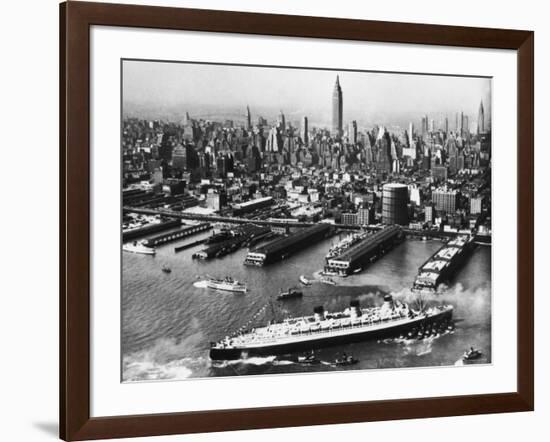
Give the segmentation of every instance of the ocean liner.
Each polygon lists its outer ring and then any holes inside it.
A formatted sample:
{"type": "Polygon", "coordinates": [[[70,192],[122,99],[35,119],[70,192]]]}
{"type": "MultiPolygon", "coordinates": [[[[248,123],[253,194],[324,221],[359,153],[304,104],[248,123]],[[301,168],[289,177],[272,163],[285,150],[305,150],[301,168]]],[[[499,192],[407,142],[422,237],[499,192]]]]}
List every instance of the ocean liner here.
{"type": "Polygon", "coordinates": [[[231,360],[245,358],[251,356],[263,356],[285,354],[338,344],[373,339],[412,334],[419,335],[440,325],[444,326],[452,319],[453,307],[448,305],[415,310],[405,303],[393,300],[392,295],[385,295],[383,304],[379,307],[361,308],[357,300],[351,301],[350,307],[341,312],[328,313],[320,306],[315,308],[312,316],[290,318],[261,327],[248,330],[242,330],[217,342],[211,342],[210,355],[211,360],[231,360]]]}

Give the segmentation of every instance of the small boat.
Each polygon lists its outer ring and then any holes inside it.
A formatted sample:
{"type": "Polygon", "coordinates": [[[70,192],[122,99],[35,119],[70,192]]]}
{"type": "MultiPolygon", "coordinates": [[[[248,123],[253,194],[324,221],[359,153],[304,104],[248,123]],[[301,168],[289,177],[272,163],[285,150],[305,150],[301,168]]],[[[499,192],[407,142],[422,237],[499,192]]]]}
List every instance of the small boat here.
{"type": "Polygon", "coordinates": [[[336,285],[336,283],[332,278],[326,277],[324,277],[319,280],[323,283],[331,285],[336,285]]]}
{"type": "Polygon", "coordinates": [[[280,291],[280,292],[277,297],[277,300],[283,300],[297,298],[302,297],[303,294],[302,291],[298,290],[294,288],[290,288],[286,291],[280,291]]]}
{"type": "Polygon", "coordinates": [[[352,356],[347,356],[344,354],[343,358],[339,358],[335,359],[332,365],[337,366],[346,366],[353,365],[357,364],[360,361],[352,356]]]}
{"type": "Polygon", "coordinates": [[[360,267],[354,270],[353,271],[354,274],[358,273],[362,271],[362,268],[360,267]]]}
{"type": "Polygon", "coordinates": [[[462,359],[465,361],[469,361],[473,360],[478,359],[482,356],[482,352],[480,350],[474,349],[472,346],[470,349],[465,352],[464,353],[462,359]]]}
{"type": "Polygon", "coordinates": [[[164,265],[163,265],[161,269],[164,273],[171,273],[171,269],[168,266],[164,265]]]}
{"type": "Polygon", "coordinates": [[[303,275],[300,275],[299,280],[303,285],[307,286],[311,286],[312,284],[312,282],[303,275]]]}
{"type": "Polygon", "coordinates": [[[155,255],[156,252],[154,248],[146,246],[143,242],[133,241],[134,242],[123,244],[122,250],[125,251],[138,254],[155,255]]]}
{"type": "Polygon", "coordinates": [[[247,291],[247,285],[236,280],[229,276],[227,276],[222,279],[210,277],[207,277],[206,282],[207,287],[213,289],[225,291],[244,293],[247,291]]]}
{"type": "Polygon", "coordinates": [[[297,361],[298,363],[305,364],[317,364],[321,361],[317,359],[312,351],[310,354],[306,355],[298,356],[297,361]]]}

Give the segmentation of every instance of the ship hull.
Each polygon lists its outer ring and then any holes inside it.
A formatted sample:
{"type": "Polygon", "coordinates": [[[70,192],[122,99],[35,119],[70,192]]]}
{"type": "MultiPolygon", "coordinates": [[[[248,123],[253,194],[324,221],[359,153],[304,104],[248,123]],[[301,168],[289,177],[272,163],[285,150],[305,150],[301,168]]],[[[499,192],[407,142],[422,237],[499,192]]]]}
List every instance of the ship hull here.
{"type": "Polygon", "coordinates": [[[245,293],[247,288],[243,287],[236,287],[228,285],[211,283],[207,283],[207,287],[211,289],[230,292],[245,293]]]}
{"type": "Polygon", "coordinates": [[[319,333],[319,337],[311,339],[311,334],[306,335],[308,339],[269,345],[254,347],[211,347],[210,352],[210,358],[213,360],[230,360],[243,359],[254,356],[271,356],[304,351],[337,345],[371,340],[375,340],[396,337],[407,333],[413,329],[419,327],[424,327],[444,323],[452,319],[453,310],[450,309],[429,317],[424,317],[404,323],[389,326],[384,328],[372,329],[357,329],[357,333],[341,334],[325,334],[319,333]]]}

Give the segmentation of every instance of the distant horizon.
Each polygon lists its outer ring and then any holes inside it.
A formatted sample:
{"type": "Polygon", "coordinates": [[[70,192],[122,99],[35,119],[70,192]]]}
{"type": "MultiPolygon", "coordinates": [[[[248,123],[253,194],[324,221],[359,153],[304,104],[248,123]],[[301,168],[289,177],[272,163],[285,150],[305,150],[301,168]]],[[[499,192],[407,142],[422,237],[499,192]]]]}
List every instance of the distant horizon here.
{"type": "Polygon", "coordinates": [[[281,110],[287,121],[298,127],[303,116],[308,117],[310,127],[330,128],[331,100],[335,79],[339,75],[343,93],[343,105],[344,130],[350,122],[356,120],[359,131],[377,125],[405,129],[411,121],[417,129],[424,114],[434,121],[436,128],[443,128],[445,116],[449,121],[449,130],[454,131],[456,113],[464,112],[469,118],[470,131],[476,131],[479,103],[483,101],[486,127],[491,125],[491,78],[480,77],[448,76],[432,74],[393,73],[300,68],[212,64],[176,62],[123,60],[123,116],[181,122],[187,112],[194,119],[218,121],[229,119],[238,124],[245,120],[246,106],[250,107],[253,125],[260,116],[273,123],[281,110]]]}

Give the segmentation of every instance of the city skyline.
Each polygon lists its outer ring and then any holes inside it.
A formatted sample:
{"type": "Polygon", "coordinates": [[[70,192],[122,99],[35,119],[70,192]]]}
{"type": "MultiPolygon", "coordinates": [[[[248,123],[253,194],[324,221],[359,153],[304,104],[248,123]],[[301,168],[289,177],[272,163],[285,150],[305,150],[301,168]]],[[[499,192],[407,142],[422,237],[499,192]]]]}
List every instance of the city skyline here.
{"type": "Polygon", "coordinates": [[[277,120],[281,111],[294,126],[308,116],[310,127],[317,126],[331,128],[333,111],[329,94],[337,76],[345,97],[342,114],[342,128],[356,120],[360,128],[377,124],[407,127],[409,122],[419,125],[421,116],[428,114],[437,127],[444,127],[446,118],[453,123],[457,112],[470,116],[471,126],[476,125],[480,100],[485,104],[485,126],[490,126],[491,104],[491,79],[487,78],[350,71],[202,64],[198,63],[170,62],[123,61],[123,107],[125,116],[135,116],[145,118],[160,118],[176,122],[190,112],[193,118],[214,120],[227,118],[245,122],[245,111],[249,107],[253,124],[261,116],[270,121],[277,120]],[[327,95],[319,94],[319,90],[327,90],[327,95]]]}
{"type": "Polygon", "coordinates": [[[133,63],[139,74],[124,68],[121,132],[122,184],[122,296],[121,367],[123,382],[340,370],[491,364],[491,330],[492,136],[490,126],[489,79],[350,72],[198,65],[160,65],[152,70],[148,63],[133,63]],[[132,115],[129,97],[145,103],[153,96],[159,107],[147,117],[132,115]],[[172,112],[172,122],[162,116],[172,112]]]}

